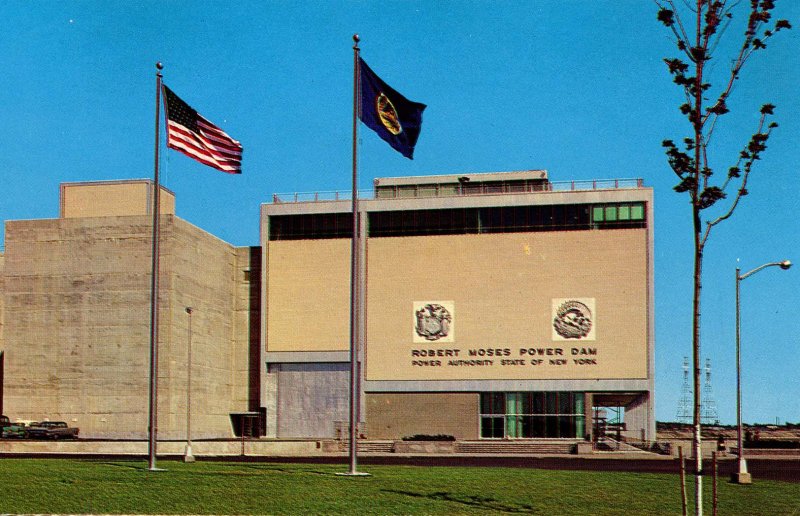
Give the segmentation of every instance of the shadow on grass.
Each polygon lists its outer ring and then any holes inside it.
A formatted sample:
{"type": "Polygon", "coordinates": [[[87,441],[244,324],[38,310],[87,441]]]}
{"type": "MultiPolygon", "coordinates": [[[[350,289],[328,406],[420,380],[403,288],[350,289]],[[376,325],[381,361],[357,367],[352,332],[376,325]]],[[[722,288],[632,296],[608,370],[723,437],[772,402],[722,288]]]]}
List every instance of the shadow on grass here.
{"type": "Polygon", "coordinates": [[[333,474],[331,471],[323,471],[308,469],[299,470],[294,468],[270,465],[245,465],[242,467],[262,472],[272,472],[290,475],[310,475],[329,476],[333,474]]]}
{"type": "Polygon", "coordinates": [[[132,462],[128,463],[113,462],[97,461],[88,461],[94,464],[117,467],[122,469],[143,470],[147,470],[148,468],[146,464],[144,465],[132,462]]]}
{"type": "MultiPolygon", "coordinates": [[[[265,465],[222,464],[218,465],[218,469],[193,470],[190,466],[181,470],[181,475],[202,476],[239,476],[252,477],[261,476],[266,473],[276,473],[288,475],[315,475],[326,476],[331,475],[331,472],[314,470],[299,470],[288,467],[265,465]],[[244,472],[242,469],[249,470],[244,472]]],[[[98,461],[92,463],[124,469],[148,472],[147,464],[98,461]]],[[[168,467],[163,471],[169,472],[168,467]]]]}
{"type": "Polygon", "coordinates": [[[438,501],[444,501],[487,510],[497,511],[511,513],[524,513],[528,514],[541,513],[541,511],[535,507],[526,504],[518,505],[513,505],[501,502],[491,498],[476,496],[457,496],[449,492],[420,493],[407,491],[393,490],[383,490],[383,492],[402,495],[417,498],[421,498],[438,501]]]}

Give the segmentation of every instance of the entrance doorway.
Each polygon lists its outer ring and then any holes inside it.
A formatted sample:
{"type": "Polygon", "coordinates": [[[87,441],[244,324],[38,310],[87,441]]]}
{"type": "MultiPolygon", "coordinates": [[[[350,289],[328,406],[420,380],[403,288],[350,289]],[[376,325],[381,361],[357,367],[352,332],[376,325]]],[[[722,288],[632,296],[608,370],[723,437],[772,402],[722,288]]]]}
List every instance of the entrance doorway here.
{"type": "Polygon", "coordinates": [[[608,437],[620,441],[625,430],[624,414],[625,410],[624,407],[605,406],[603,407],[593,407],[592,411],[593,417],[593,434],[596,440],[608,437]]]}
{"type": "Polygon", "coordinates": [[[566,392],[490,392],[481,394],[481,411],[480,418],[481,438],[488,439],[560,438],[583,438],[586,433],[585,422],[584,393],[566,392]]]}

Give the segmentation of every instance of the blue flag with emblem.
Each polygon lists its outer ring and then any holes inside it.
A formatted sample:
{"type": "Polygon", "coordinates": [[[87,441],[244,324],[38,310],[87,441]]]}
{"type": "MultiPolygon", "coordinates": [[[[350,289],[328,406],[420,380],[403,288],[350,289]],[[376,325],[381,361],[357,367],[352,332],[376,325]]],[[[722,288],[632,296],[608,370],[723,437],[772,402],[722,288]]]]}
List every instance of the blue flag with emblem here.
{"type": "Polygon", "coordinates": [[[393,148],[409,159],[413,159],[414,150],[421,128],[423,111],[427,105],[411,101],[382,81],[369,67],[363,59],[359,58],[359,70],[361,91],[359,117],[364,124],[375,132],[393,148]]]}

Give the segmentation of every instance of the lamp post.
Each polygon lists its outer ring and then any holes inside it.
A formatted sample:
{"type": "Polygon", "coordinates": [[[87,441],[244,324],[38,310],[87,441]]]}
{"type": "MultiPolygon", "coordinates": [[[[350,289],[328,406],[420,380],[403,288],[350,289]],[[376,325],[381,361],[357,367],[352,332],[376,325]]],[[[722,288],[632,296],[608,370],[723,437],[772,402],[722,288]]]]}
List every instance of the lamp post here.
{"type": "Polygon", "coordinates": [[[732,482],[740,484],[748,484],[752,483],[752,478],[747,469],[746,462],[743,451],[741,404],[742,393],[741,384],[740,320],[740,282],[748,277],[765,268],[772,266],[777,266],[784,270],[790,269],[792,263],[788,260],[783,261],[767,263],[743,274],[740,274],[740,268],[736,268],[736,357],[737,379],[737,435],[738,457],[738,471],[732,475],[732,482]]]}
{"type": "Polygon", "coordinates": [[[187,374],[186,405],[186,436],[187,442],[185,450],[184,461],[185,463],[195,462],[195,458],[192,453],[191,438],[191,380],[192,358],[192,319],[193,307],[186,307],[185,310],[187,314],[188,318],[187,345],[187,374]]]}

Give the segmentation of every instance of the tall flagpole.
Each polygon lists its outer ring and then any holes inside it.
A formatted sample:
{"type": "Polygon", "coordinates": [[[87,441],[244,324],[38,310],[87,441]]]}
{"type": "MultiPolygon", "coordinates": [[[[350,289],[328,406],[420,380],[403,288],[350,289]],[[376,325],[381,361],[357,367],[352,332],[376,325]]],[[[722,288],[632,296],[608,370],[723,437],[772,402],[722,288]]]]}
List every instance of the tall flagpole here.
{"type": "Polygon", "coordinates": [[[360,307],[359,298],[360,268],[359,264],[360,240],[357,177],[357,140],[358,118],[360,84],[359,75],[359,35],[353,34],[354,64],[353,117],[353,130],[352,153],[353,157],[352,172],[352,225],[351,254],[351,304],[350,357],[350,410],[349,423],[350,433],[349,437],[350,469],[347,475],[357,476],[368,475],[357,471],[357,433],[360,397],[359,372],[359,337],[360,307]]]}
{"type": "Polygon", "coordinates": [[[151,327],[150,338],[150,380],[149,403],[149,422],[148,431],[149,437],[148,454],[150,471],[159,471],[156,466],[157,438],[157,412],[158,326],[159,255],[160,198],[159,169],[160,107],[162,84],[162,63],[158,62],[156,66],[157,70],[155,130],[155,152],[153,203],[152,252],[151,297],[150,323],[151,327]]]}

